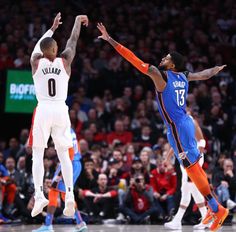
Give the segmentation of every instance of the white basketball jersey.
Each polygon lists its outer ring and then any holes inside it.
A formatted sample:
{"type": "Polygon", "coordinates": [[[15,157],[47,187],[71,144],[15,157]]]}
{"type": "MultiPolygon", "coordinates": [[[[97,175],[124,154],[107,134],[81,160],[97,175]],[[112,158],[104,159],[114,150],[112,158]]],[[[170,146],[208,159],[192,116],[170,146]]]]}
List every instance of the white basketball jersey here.
{"type": "Polygon", "coordinates": [[[47,102],[47,103],[54,102],[65,102],[67,97],[68,87],[69,76],[66,72],[63,62],[62,58],[55,58],[54,61],[51,61],[46,58],[41,58],[39,61],[37,70],[33,76],[33,78],[35,89],[36,97],[38,101],[38,103],[47,102]]]}

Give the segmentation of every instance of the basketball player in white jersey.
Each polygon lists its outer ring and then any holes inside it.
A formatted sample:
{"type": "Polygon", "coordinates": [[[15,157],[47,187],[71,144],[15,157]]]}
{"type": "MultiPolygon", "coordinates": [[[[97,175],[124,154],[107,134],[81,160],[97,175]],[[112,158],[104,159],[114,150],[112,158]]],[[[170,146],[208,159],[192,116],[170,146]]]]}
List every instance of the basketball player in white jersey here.
{"type": "MultiPolygon", "coordinates": [[[[181,230],[182,226],[181,222],[185,212],[190,203],[192,194],[193,198],[199,209],[202,219],[204,218],[207,212],[207,209],[205,205],[205,200],[201,193],[198,190],[194,183],[190,181],[185,170],[181,165],[181,169],[182,175],[181,197],[180,205],[177,213],[173,219],[173,220],[164,224],[165,228],[175,230],[181,230]]],[[[199,164],[202,166],[204,162],[204,150],[206,145],[206,141],[204,139],[201,128],[196,120],[192,118],[194,122],[195,128],[195,134],[199,151],[201,152],[201,157],[199,160],[199,164]]],[[[195,230],[203,230],[210,226],[204,224],[201,222],[198,224],[193,226],[194,231],[195,230]]],[[[167,163],[169,162],[174,153],[173,149],[171,148],[168,153],[167,158],[167,163]]]]}
{"type": "Polygon", "coordinates": [[[73,183],[73,177],[72,164],[70,160],[68,150],[72,145],[72,140],[70,130],[70,122],[67,105],[64,103],[67,97],[68,83],[71,72],[71,64],[75,55],[77,42],[80,34],[81,24],[88,26],[88,17],[85,15],[80,15],[76,17],[72,31],[65,48],[60,57],[56,57],[58,49],[57,42],[51,37],[61,23],[61,15],[59,12],[55,18],[52,26],[42,37],[37,43],[33,51],[30,59],[35,90],[38,103],[34,113],[29,141],[33,151],[33,161],[32,172],[35,189],[35,202],[34,207],[31,213],[32,217],[38,215],[48,203],[48,201],[45,197],[43,191],[43,185],[44,167],[43,163],[44,149],[46,148],[49,137],[51,135],[54,142],[61,165],[62,173],[66,188],[65,204],[64,215],[69,216],[73,216],[75,212],[74,204],[73,183]]]}

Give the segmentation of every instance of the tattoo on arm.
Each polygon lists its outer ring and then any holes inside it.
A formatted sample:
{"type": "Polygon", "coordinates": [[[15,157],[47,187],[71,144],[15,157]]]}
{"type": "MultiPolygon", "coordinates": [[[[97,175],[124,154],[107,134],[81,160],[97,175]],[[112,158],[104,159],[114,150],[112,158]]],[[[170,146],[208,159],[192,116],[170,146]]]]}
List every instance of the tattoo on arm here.
{"type": "Polygon", "coordinates": [[[157,90],[157,91],[162,92],[164,89],[166,85],[167,80],[165,79],[164,78],[158,68],[152,65],[150,65],[148,71],[148,75],[153,81],[157,90]]]}
{"type": "Polygon", "coordinates": [[[72,62],[76,52],[76,47],[77,43],[80,33],[81,27],[81,23],[79,19],[80,18],[76,18],[72,31],[70,37],[67,42],[65,50],[62,52],[61,56],[67,61],[68,65],[71,65],[72,62]]]}
{"type": "Polygon", "coordinates": [[[204,70],[199,72],[193,73],[189,73],[188,80],[193,81],[202,80],[206,80],[212,77],[217,74],[219,74],[217,73],[223,69],[223,66],[215,66],[215,67],[207,69],[204,70]]]}

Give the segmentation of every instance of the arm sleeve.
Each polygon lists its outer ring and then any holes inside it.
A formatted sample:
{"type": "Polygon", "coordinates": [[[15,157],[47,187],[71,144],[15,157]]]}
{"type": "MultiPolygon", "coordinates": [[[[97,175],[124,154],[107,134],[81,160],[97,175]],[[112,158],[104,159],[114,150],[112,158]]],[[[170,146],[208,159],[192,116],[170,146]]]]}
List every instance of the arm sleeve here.
{"type": "Polygon", "coordinates": [[[119,44],[115,47],[115,48],[118,53],[122,56],[128,61],[141,72],[145,74],[146,74],[148,73],[148,69],[150,65],[146,63],[145,63],[136,56],[135,55],[135,54],[125,47],[123,45],[119,44]]]}
{"type": "Polygon", "coordinates": [[[32,58],[35,54],[39,54],[43,55],[43,54],[40,48],[40,44],[43,39],[47,37],[52,37],[53,33],[53,32],[50,28],[39,40],[36,44],[33,51],[31,55],[31,60],[32,58]]]}

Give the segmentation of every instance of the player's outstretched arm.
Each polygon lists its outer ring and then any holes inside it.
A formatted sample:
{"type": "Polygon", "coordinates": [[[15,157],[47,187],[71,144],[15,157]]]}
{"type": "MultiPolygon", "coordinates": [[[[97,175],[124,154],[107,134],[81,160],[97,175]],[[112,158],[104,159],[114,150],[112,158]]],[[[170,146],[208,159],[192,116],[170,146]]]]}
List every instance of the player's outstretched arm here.
{"type": "Polygon", "coordinates": [[[31,55],[30,62],[31,60],[31,65],[33,65],[35,61],[41,58],[43,54],[40,48],[40,44],[43,39],[47,37],[52,37],[52,36],[57,28],[58,28],[59,25],[62,24],[61,19],[61,13],[59,12],[54,19],[52,27],[42,36],[36,44],[33,51],[31,55]]]}
{"type": "Polygon", "coordinates": [[[66,61],[68,66],[70,66],[76,53],[76,47],[79,36],[80,35],[81,25],[82,24],[87,27],[89,21],[87,15],[79,15],[77,16],[76,16],[73,28],[69,39],[68,40],[65,48],[61,55],[66,61]]]}
{"type": "Polygon", "coordinates": [[[188,76],[188,80],[191,81],[206,80],[217,74],[227,66],[225,65],[221,65],[223,66],[216,66],[212,68],[206,69],[200,72],[193,73],[189,73],[188,76]]]}
{"type": "Polygon", "coordinates": [[[156,87],[158,91],[162,91],[164,88],[166,84],[162,77],[160,72],[157,67],[154,66],[147,63],[145,63],[140,59],[131,51],[119,43],[114,40],[108,33],[105,27],[102,23],[98,23],[97,27],[101,33],[102,34],[98,38],[102,39],[110,43],[116,50],[116,51],[128,61],[141,72],[146,75],[147,75],[153,80],[156,87]]]}

